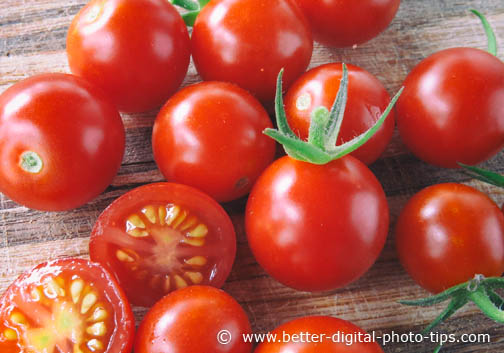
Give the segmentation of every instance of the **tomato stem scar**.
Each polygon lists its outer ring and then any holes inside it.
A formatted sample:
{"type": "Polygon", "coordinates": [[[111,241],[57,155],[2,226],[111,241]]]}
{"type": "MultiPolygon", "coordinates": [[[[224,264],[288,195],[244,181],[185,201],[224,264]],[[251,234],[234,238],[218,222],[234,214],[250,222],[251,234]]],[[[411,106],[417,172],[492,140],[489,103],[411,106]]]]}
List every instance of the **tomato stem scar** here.
{"type": "Polygon", "coordinates": [[[27,172],[35,174],[39,173],[42,170],[43,166],[43,162],[41,158],[36,152],[30,151],[26,151],[21,154],[19,164],[22,169],[27,172]]]}

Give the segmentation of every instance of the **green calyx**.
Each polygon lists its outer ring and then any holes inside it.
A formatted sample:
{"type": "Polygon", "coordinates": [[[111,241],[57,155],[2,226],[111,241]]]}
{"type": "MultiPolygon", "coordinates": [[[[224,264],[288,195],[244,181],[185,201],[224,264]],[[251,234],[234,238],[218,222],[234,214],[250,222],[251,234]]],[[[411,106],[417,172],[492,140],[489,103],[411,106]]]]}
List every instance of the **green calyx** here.
{"type": "Polygon", "coordinates": [[[461,163],[457,163],[462,167],[463,167],[468,174],[476,179],[501,188],[504,188],[504,176],[494,172],[484,169],[477,167],[466,165],[461,163]]]}
{"type": "Polygon", "coordinates": [[[504,278],[498,277],[485,278],[483,275],[476,275],[473,279],[467,282],[453,287],[437,295],[418,300],[410,301],[400,301],[400,303],[405,305],[425,307],[435,305],[445,301],[450,300],[449,304],[441,314],[422,331],[424,334],[429,332],[435,327],[448,318],[469,302],[475,303],[484,314],[491,319],[499,323],[504,323],[504,299],[495,290],[504,288],[504,278]]]}
{"type": "Polygon", "coordinates": [[[186,10],[187,11],[181,14],[181,15],[185,22],[187,26],[192,27],[194,24],[198,15],[205,5],[207,5],[210,0],[170,0],[171,4],[178,6],[186,10]]]}
{"type": "Polygon", "coordinates": [[[348,73],[347,66],[343,63],[343,75],[338,93],[330,112],[324,107],[317,107],[311,113],[311,118],[308,141],[303,141],[292,131],[287,122],[283,101],[282,92],[282,86],[283,68],[278,75],[275,103],[276,118],[278,130],[272,129],[263,130],[265,134],[283,145],[286,152],[292,158],[314,164],[323,165],[340,158],[354,151],[368,141],[378,130],[382,125],[400,96],[403,90],[403,88],[398,92],[376,123],[368,130],[350,141],[338,146],[336,144],[340,131],[344,116],[347,101],[348,89],[348,73]]]}
{"type": "Polygon", "coordinates": [[[485,16],[476,10],[472,9],[473,10],[469,10],[478,17],[481,21],[484,27],[488,40],[488,47],[487,51],[491,54],[495,56],[497,56],[497,51],[498,49],[496,37],[494,32],[491,26],[485,16]]]}

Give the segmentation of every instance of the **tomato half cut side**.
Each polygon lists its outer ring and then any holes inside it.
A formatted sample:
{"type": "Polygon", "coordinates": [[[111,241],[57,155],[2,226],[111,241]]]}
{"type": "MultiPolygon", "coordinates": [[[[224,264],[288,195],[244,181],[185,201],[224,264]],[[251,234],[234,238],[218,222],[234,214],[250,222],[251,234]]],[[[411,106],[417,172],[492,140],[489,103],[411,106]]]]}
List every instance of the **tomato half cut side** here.
{"type": "Polygon", "coordinates": [[[90,255],[92,260],[101,263],[115,274],[131,302],[140,306],[151,306],[162,297],[173,290],[197,284],[203,284],[218,287],[222,286],[229,275],[236,254],[236,239],[233,225],[229,217],[221,206],[210,197],[194,188],[174,183],[156,183],[139,187],[125,194],[111,204],[99,217],[92,232],[90,244],[90,255]]]}
{"type": "Polygon", "coordinates": [[[123,292],[111,274],[100,265],[81,259],[60,259],[38,265],[31,271],[20,276],[7,290],[3,296],[0,305],[0,351],[4,353],[33,352],[56,353],[95,353],[127,353],[131,352],[134,335],[134,318],[129,304],[123,292]]]}

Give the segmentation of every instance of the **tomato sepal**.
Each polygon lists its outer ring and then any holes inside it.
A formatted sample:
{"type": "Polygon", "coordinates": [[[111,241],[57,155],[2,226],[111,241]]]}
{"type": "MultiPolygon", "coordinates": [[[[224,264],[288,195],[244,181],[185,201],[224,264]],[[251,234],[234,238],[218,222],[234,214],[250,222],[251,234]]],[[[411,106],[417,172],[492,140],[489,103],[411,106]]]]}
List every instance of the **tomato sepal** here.
{"type": "Polygon", "coordinates": [[[348,94],[348,71],[347,67],[343,62],[343,73],[341,83],[335,100],[330,112],[324,107],[317,107],[312,110],[308,141],[301,140],[292,130],[288,124],[286,116],[282,94],[283,89],[282,86],[283,68],[280,72],[277,79],[277,85],[275,101],[275,107],[276,119],[278,130],[269,128],[264,130],[264,134],[272,138],[283,145],[286,153],[291,157],[298,160],[319,165],[323,165],[340,158],[356,150],[364,144],[378,131],[393,108],[403,91],[404,87],[395,95],[386,109],[381,116],[371,128],[353,139],[341,145],[336,145],[341,126],[344,116],[348,94]]]}
{"type": "Polygon", "coordinates": [[[472,280],[455,286],[437,295],[417,300],[409,300],[399,301],[399,303],[404,305],[425,307],[434,305],[445,301],[450,300],[448,305],[443,312],[422,331],[424,334],[429,332],[435,327],[450,317],[457,311],[469,302],[473,302],[487,317],[499,323],[504,323],[504,298],[495,292],[495,289],[500,289],[504,288],[504,278],[500,277],[493,277],[485,278],[482,274],[477,274],[472,280]]]}
{"type": "Polygon", "coordinates": [[[188,11],[180,15],[188,27],[192,27],[194,24],[198,15],[203,8],[211,0],[169,0],[172,5],[180,7],[188,11]]]}
{"type": "Polygon", "coordinates": [[[499,187],[504,188],[504,176],[495,172],[481,168],[464,164],[462,163],[458,163],[470,176],[475,178],[486,183],[499,187]]]}
{"type": "Polygon", "coordinates": [[[487,51],[491,54],[495,56],[497,56],[498,47],[497,42],[497,40],[494,32],[490,24],[484,15],[482,14],[478,11],[474,9],[469,10],[474,14],[480,19],[482,23],[487,36],[488,42],[488,47],[487,51]]]}

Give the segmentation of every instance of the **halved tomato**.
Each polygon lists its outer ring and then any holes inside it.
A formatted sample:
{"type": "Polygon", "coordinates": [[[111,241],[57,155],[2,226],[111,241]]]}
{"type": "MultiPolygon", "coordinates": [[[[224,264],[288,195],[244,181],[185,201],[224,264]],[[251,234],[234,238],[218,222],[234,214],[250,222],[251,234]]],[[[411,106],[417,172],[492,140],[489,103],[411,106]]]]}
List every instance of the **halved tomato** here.
{"type": "Polygon", "coordinates": [[[38,265],[31,271],[20,276],[7,290],[0,301],[0,352],[5,353],[34,352],[55,353],[95,353],[130,353],[134,336],[134,318],[129,304],[123,292],[111,274],[98,264],[81,259],[61,259],[38,265]]]}
{"type": "Polygon", "coordinates": [[[229,275],[236,254],[236,239],[233,225],[229,217],[221,206],[210,197],[194,188],[174,183],[156,183],[139,187],[125,194],[111,204],[99,217],[93,229],[90,244],[90,257],[115,273],[132,304],[142,306],[151,306],[162,297],[173,290],[196,284],[203,284],[218,287],[222,286],[229,275]]]}

